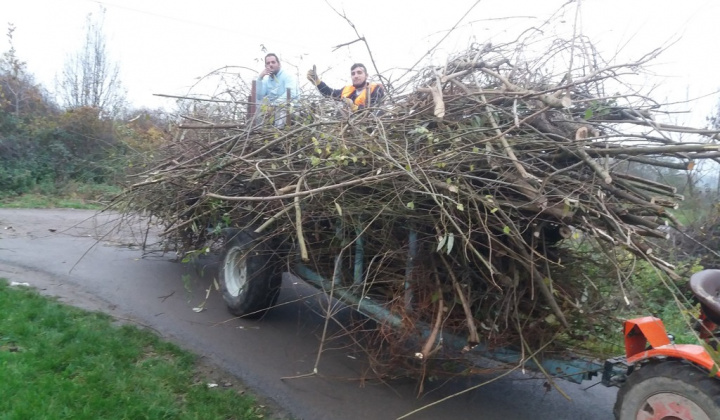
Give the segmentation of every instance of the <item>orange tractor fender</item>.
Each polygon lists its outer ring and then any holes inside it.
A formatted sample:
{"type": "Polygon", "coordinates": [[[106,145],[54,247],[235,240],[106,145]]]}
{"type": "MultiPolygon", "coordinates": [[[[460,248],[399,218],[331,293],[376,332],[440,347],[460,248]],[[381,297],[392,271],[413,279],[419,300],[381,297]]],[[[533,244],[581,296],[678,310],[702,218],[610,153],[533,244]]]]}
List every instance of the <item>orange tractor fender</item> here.
{"type": "Polygon", "coordinates": [[[674,344],[670,341],[663,323],[659,318],[648,316],[624,321],[624,329],[625,345],[627,362],[633,364],[647,359],[665,357],[687,360],[711,372],[715,369],[717,376],[720,376],[716,363],[702,345],[674,344]]]}

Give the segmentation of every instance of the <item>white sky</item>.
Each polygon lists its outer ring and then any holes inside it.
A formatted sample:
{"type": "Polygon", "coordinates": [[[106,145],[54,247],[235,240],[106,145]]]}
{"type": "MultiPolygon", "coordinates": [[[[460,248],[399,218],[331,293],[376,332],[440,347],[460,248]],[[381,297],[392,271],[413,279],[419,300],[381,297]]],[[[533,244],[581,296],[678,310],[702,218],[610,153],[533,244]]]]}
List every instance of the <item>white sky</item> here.
{"type": "MultiPolygon", "coordinates": [[[[368,42],[380,72],[413,65],[475,4],[475,0],[424,1],[420,0],[278,0],[270,1],[206,0],[202,2],[182,0],[5,0],[0,10],[1,22],[15,24],[14,43],[19,58],[27,62],[29,72],[51,92],[68,56],[82,47],[85,20],[88,13],[98,13],[101,5],[107,9],[104,30],[111,59],[119,63],[121,80],[134,107],[172,107],[174,101],[157,97],[153,93],[184,95],[199,77],[224,66],[243,66],[248,77],[262,69],[262,45],[279,55],[286,70],[298,74],[301,85],[306,84],[305,73],[315,63],[330,86],[341,87],[349,81],[349,67],[354,62],[363,62],[370,68],[370,59],[364,44],[356,43],[333,52],[333,46],[356,40],[355,32],[330,6],[345,13],[368,42]]],[[[720,97],[715,93],[720,86],[720,57],[716,44],[720,38],[720,2],[713,0],[581,0],[580,17],[582,32],[598,43],[605,59],[611,59],[617,52],[620,62],[636,59],[656,48],[676,41],[656,62],[657,77],[647,83],[661,85],[656,98],[664,102],[711,95],[681,108],[693,111],[692,125],[702,125],[720,97]]],[[[436,50],[435,61],[442,61],[447,53],[463,51],[471,42],[500,41],[532,26],[538,26],[568,1],[561,0],[480,0],[462,22],[461,27],[436,50]]],[[[576,2],[564,9],[565,22],[557,30],[570,30],[574,19],[576,2]]],[[[0,40],[0,52],[8,49],[7,39],[0,40]]]]}

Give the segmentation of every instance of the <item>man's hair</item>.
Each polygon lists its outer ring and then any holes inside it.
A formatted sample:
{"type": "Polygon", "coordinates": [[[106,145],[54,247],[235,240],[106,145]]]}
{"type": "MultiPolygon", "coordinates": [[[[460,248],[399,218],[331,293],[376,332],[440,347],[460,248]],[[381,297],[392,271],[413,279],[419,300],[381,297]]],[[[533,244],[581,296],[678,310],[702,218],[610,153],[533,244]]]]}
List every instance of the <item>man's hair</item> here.
{"type": "Polygon", "coordinates": [[[280,61],[278,57],[275,53],[269,53],[265,56],[264,61],[265,63],[267,59],[267,58],[272,56],[273,58],[274,56],[279,65],[280,63],[280,61]]]}
{"type": "Polygon", "coordinates": [[[368,74],[367,73],[367,70],[364,64],[358,63],[356,63],[351,66],[351,72],[357,68],[360,67],[363,69],[364,73],[368,74]]]}

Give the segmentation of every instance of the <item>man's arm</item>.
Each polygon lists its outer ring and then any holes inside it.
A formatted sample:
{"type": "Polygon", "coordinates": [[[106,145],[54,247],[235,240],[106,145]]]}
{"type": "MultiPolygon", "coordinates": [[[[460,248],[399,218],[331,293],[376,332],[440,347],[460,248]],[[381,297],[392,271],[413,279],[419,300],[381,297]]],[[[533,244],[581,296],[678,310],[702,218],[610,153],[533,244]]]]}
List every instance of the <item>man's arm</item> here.
{"type": "Polygon", "coordinates": [[[370,98],[369,104],[372,108],[372,106],[376,106],[378,105],[385,94],[384,88],[382,85],[378,85],[376,89],[371,93],[370,98]]]}
{"type": "Polygon", "coordinates": [[[312,82],[317,88],[322,95],[336,98],[340,98],[342,94],[343,90],[332,89],[328,85],[321,81],[319,76],[315,65],[313,65],[313,68],[308,71],[307,76],[308,80],[312,82]]]}
{"type": "Polygon", "coordinates": [[[266,85],[263,80],[264,76],[264,72],[261,72],[257,79],[256,84],[256,97],[254,101],[259,102],[263,99],[264,99],[267,94],[267,90],[266,85]]]}
{"type": "Polygon", "coordinates": [[[333,89],[328,86],[325,82],[320,82],[317,86],[318,89],[322,95],[331,97],[336,98],[340,98],[343,91],[342,89],[333,89]]]}

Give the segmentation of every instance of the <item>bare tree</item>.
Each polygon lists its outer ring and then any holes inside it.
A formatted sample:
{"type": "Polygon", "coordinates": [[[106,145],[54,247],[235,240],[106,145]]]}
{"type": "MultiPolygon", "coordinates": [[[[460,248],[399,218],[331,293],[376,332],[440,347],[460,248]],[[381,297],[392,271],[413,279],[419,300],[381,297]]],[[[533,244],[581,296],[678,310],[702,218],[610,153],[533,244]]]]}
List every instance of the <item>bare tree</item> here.
{"type": "Polygon", "coordinates": [[[44,89],[35,83],[33,76],[27,70],[26,63],[19,58],[15,49],[13,41],[14,25],[10,24],[6,35],[10,48],[0,56],[0,109],[18,116],[34,112],[47,112],[51,107],[44,89]]]}
{"type": "Polygon", "coordinates": [[[70,57],[66,63],[59,86],[59,93],[65,106],[72,109],[82,107],[89,107],[98,109],[103,117],[115,117],[123,109],[125,102],[125,93],[119,78],[119,64],[109,61],[103,29],[105,9],[101,8],[100,14],[95,16],[91,13],[87,16],[86,27],[85,44],[78,53],[70,57]]]}

